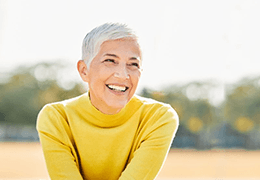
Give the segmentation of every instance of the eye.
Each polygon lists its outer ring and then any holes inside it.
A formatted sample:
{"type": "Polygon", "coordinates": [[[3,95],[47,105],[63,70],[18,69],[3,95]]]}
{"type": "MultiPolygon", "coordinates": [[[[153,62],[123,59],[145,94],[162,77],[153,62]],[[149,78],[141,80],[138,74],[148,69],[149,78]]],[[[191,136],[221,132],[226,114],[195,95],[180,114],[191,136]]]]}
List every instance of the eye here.
{"type": "Polygon", "coordinates": [[[140,67],[139,63],[131,63],[127,65],[130,66],[130,67],[139,69],[140,67]]]}
{"type": "Polygon", "coordinates": [[[139,68],[139,64],[137,63],[132,63],[132,66],[135,66],[139,68]]]}
{"type": "Polygon", "coordinates": [[[104,62],[108,62],[115,63],[115,60],[113,59],[107,59],[105,60],[104,61],[104,62]]]}

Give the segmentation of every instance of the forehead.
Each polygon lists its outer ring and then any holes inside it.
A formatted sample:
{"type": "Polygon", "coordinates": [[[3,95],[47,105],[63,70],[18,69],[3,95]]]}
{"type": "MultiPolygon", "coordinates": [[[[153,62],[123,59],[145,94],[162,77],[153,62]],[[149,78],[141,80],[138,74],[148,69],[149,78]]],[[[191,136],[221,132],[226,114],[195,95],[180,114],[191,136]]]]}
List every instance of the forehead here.
{"type": "Polygon", "coordinates": [[[103,42],[100,47],[98,55],[99,54],[103,56],[107,54],[114,54],[118,56],[128,56],[135,57],[140,59],[141,57],[141,52],[140,47],[138,43],[135,39],[131,38],[121,38],[123,39],[110,40],[103,42]]]}

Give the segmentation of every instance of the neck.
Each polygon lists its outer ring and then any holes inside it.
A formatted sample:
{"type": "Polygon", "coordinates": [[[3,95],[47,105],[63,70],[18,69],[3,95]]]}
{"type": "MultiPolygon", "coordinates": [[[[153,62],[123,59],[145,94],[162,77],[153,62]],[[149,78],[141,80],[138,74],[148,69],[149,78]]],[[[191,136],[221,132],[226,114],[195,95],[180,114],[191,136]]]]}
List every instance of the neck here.
{"type": "Polygon", "coordinates": [[[111,115],[113,115],[118,113],[122,110],[118,108],[114,108],[102,105],[102,103],[93,103],[93,101],[91,99],[90,92],[89,94],[89,98],[91,103],[96,109],[104,114],[111,115]]]}

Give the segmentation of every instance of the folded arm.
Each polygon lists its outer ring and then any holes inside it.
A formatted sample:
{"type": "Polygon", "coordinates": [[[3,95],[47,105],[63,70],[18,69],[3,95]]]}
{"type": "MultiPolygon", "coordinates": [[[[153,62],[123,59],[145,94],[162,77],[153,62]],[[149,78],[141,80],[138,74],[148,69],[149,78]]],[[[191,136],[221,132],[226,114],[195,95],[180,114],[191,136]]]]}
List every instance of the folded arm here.
{"type": "Polygon", "coordinates": [[[135,151],[130,163],[129,163],[119,179],[122,180],[150,180],[155,179],[159,172],[165,160],[170,147],[172,141],[176,133],[178,126],[179,121],[177,115],[173,109],[169,109],[168,111],[162,114],[156,119],[154,124],[147,131],[146,135],[142,139],[140,143],[135,151]]]}
{"type": "Polygon", "coordinates": [[[47,106],[39,113],[37,121],[37,128],[45,158],[46,163],[49,175],[51,179],[60,180],[66,180],[64,179],[73,180],[83,180],[79,169],[79,165],[74,148],[72,148],[73,142],[70,136],[70,129],[68,125],[61,114],[61,112],[59,112],[51,106],[47,106]]]}

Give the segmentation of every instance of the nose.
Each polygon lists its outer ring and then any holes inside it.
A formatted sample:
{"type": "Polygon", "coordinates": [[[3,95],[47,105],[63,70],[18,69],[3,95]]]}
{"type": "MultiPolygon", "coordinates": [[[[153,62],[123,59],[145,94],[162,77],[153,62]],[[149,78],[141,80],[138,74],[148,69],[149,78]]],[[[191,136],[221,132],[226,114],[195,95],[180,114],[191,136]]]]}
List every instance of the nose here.
{"type": "Polygon", "coordinates": [[[120,66],[116,69],[116,70],[114,74],[115,77],[123,79],[129,79],[130,77],[128,72],[126,66],[122,66],[124,65],[120,66]]]}

